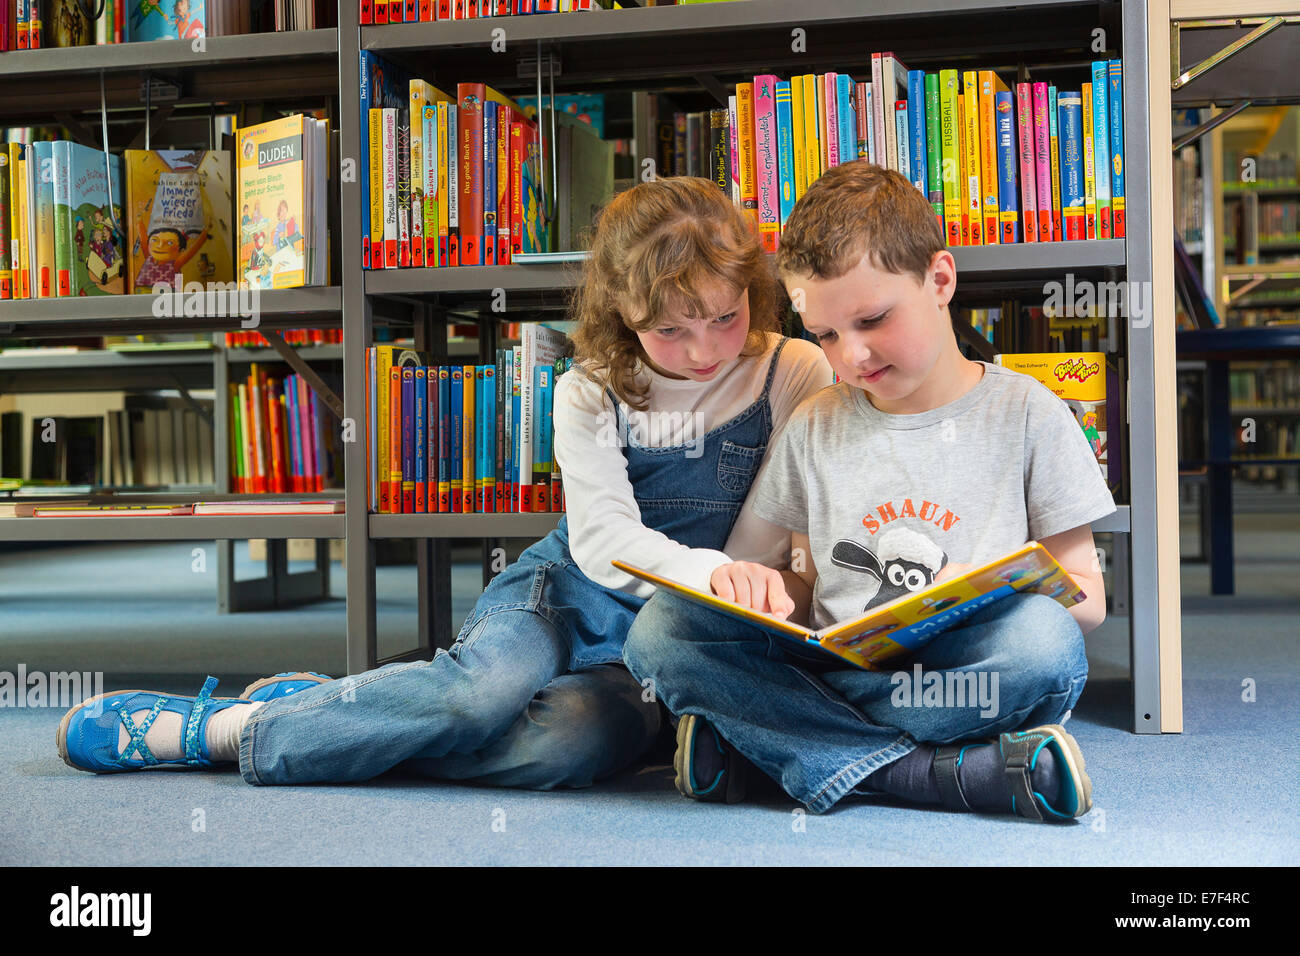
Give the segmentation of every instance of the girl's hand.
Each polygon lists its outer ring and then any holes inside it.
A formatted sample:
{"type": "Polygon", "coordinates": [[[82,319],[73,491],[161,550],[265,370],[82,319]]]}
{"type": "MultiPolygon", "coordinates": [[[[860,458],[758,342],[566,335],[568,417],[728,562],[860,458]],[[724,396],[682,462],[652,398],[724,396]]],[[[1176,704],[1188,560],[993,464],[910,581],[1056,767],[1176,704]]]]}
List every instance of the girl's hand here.
{"type": "Polygon", "coordinates": [[[971,563],[950,563],[942,568],[935,578],[933,583],[937,584],[943,581],[965,573],[976,566],[971,563]]]}
{"type": "Polygon", "coordinates": [[[746,607],[784,619],[794,611],[795,605],[787,592],[780,572],[760,564],[749,562],[734,562],[718,567],[711,576],[710,583],[712,589],[718,596],[746,607]]]}

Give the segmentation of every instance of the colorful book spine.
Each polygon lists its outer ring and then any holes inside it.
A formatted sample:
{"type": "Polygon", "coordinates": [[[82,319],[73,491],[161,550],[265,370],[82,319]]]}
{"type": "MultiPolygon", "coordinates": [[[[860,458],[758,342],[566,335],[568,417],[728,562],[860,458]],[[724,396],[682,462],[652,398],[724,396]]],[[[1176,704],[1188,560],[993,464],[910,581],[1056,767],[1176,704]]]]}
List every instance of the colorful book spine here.
{"type": "Polygon", "coordinates": [[[926,73],[925,78],[925,140],[926,144],[928,197],[937,220],[942,228],[945,222],[944,192],[945,186],[941,128],[940,87],[940,76],[936,73],[926,73]]]}
{"type": "Polygon", "coordinates": [[[532,369],[535,406],[535,427],[533,433],[532,477],[533,499],[533,511],[545,512],[550,510],[549,501],[550,472],[549,451],[550,445],[546,420],[552,371],[550,367],[538,364],[532,369]]]}
{"type": "Polygon", "coordinates": [[[1086,238],[1081,126],[1082,120],[1082,106],[1080,94],[1074,91],[1061,91],[1058,95],[1058,101],[1061,155],[1061,196],[1064,236],[1065,240],[1082,240],[1086,238]]]}
{"type": "Polygon", "coordinates": [[[822,171],[818,113],[817,80],[814,74],[806,74],[802,76],[805,153],[807,168],[807,183],[810,187],[820,176],[822,171]]]}
{"type": "Polygon", "coordinates": [[[403,491],[404,469],[402,416],[403,418],[402,369],[395,365],[389,371],[389,416],[388,430],[389,452],[389,498],[393,513],[405,513],[403,491]]]}
{"type": "MultiPolygon", "coordinates": [[[[483,103],[486,93],[485,84],[463,83],[458,85],[458,148],[457,152],[459,204],[458,221],[457,265],[483,265],[482,231],[483,225],[483,169],[482,165],[483,143],[483,103]]],[[[464,382],[466,388],[472,387],[472,382],[464,382]]]]}
{"type": "MultiPolygon", "coordinates": [[[[792,94],[791,81],[778,81],[776,88],[776,115],[778,147],[779,205],[780,226],[784,227],[796,201],[796,169],[793,138],[794,134],[794,119],[792,113],[792,94]]],[[[4,226],[0,220],[0,230],[4,226]]]]}
{"type": "Polygon", "coordinates": [[[423,264],[427,267],[438,267],[440,263],[439,202],[439,168],[442,161],[438,131],[438,112],[436,104],[428,104],[422,110],[423,175],[421,216],[424,241],[423,264]]]}
{"type": "Polygon", "coordinates": [[[399,262],[400,239],[397,195],[398,189],[397,129],[398,125],[397,108],[383,108],[382,140],[383,268],[398,268],[399,262]]]}
{"type": "Polygon", "coordinates": [[[739,206],[740,202],[739,164],[738,117],[737,97],[733,94],[728,97],[728,106],[725,112],[727,117],[726,145],[727,153],[727,179],[729,194],[733,203],[739,206]]]}
{"type": "Polygon", "coordinates": [[[462,450],[465,424],[464,417],[464,375],[462,366],[451,366],[449,370],[450,377],[449,390],[449,414],[451,425],[449,430],[446,454],[450,476],[450,509],[452,513],[462,513],[466,510],[464,500],[464,464],[462,450]]]}
{"type": "Polygon", "coordinates": [[[1007,87],[993,71],[979,71],[978,117],[980,148],[980,168],[982,195],[982,211],[984,222],[984,239],[987,244],[997,244],[1001,241],[1000,218],[1000,195],[998,182],[996,94],[1007,87]]]}
{"type": "Polygon", "coordinates": [[[451,494],[452,482],[452,472],[450,462],[450,438],[453,431],[452,419],[451,368],[441,365],[438,369],[438,463],[437,469],[438,503],[437,510],[440,514],[452,512],[451,494]]]}
{"type": "Polygon", "coordinates": [[[758,221],[758,206],[755,157],[755,126],[754,83],[737,83],[737,109],[738,175],[742,208],[757,227],[758,221]]]}
{"type": "Polygon", "coordinates": [[[1106,61],[1092,61],[1092,69],[1094,168],[1098,239],[1112,238],[1112,200],[1110,175],[1111,153],[1109,142],[1109,129],[1110,125],[1107,92],[1108,78],[1106,61]]]}
{"type": "Polygon", "coordinates": [[[12,259],[12,236],[11,229],[12,219],[10,193],[9,154],[6,144],[0,143],[0,300],[13,298],[12,277],[13,272],[12,259]]]}
{"type": "Polygon", "coordinates": [[[483,214],[482,235],[483,265],[497,265],[497,203],[498,199],[497,176],[497,114],[500,104],[487,100],[482,105],[482,191],[483,214]]]}
{"type": "Polygon", "coordinates": [[[906,100],[900,100],[895,103],[894,112],[896,138],[898,147],[899,166],[904,169],[911,171],[910,141],[908,105],[906,100]]]}
{"type": "Polygon", "coordinates": [[[825,165],[827,169],[840,164],[837,73],[829,72],[820,76],[819,92],[822,98],[825,118],[823,126],[825,149],[825,165]]]}
{"type": "Polygon", "coordinates": [[[805,143],[803,77],[795,74],[789,82],[790,88],[790,103],[792,162],[791,166],[796,201],[802,197],[808,186],[808,170],[805,143]]]}
{"type": "Polygon", "coordinates": [[[483,415],[481,427],[484,437],[483,472],[483,511],[494,514],[497,510],[497,379],[495,365],[488,364],[483,367],[483,415]]]}
{"type": "Polygon", "coordinates": [[[496,432],[494,482],[495,482],[493,511],[503,514],[507,509],[508,470],[507,409],[507,359],[508,349],[498,348],[495,367],[494,420],[496,432]]]}
{"type": "Polygon", "coordinates": [[[862,84],[864,102],[861,139],[864,154],[861,158],[865,158],[873,164],[877,162],[877,151],[872,123],[872,118],[874,113],[875,99],[871,82],[862,84]]]}
{"type": "Polygon", "coordinates": [[[760,241],[765,252],[774,253],[777,248],[781,220],[779,174],[779,148],[776,112],[776,90],[778,79],[773,75],[758,75],[753,79],[754,149],[756,200],[760,241]]]}
{"type": "Polygon", "coordinates": [[[522,371],[522,355],[520,345],[511,348],[512,355],[511,374],[511,437],[512,457],[510,499],[509,512],[521,512],[521,468],[523,456],[522,371]]]}
{"type": "Polygon", "coordinates": [[[512,182],[510,174],[510,128],[513,110],[502,104],[497,104],[496,139],[496,187],[497,191],[496,208],[497,219],[496,230],[496,240],[497,246],[496,261],[500,266],[512,262],[511,245],[511,202],[512,182]]]}
{"type": "Polygon", "coordinates": [[[922,194],[929,198],[928,172],[926,100],[926,74],[920,70],[913,70],[908,73],[908,142],[911,170],[910,179],[922,194]]]}
{"type": "Polygon", "coordinates": [[[1085,226],[1087,239],[1097,239],[1097,214],[1095,184],[1095,154],[1093,136],[1093,104],[1091,83],[1085,83],[1082,87],[1081,98],[1082,104],[1084,157],[1085,207],[1085,226]]]}
{"type": "Polygon", "coordinates": [[[398,226],[398,264],[402,269],[412,266],[412,185],[410,127],[411,115],[409,108],[403,107],[397,111],[397,120],[395,144],[396,179],[396,202],[398,226]]]}
{"type": "Polygon", "coordinates": [[[1124,137],[1123,130],[1122,60],[1107,60],[1107,99],[1109,111],[1109,136],[1112,218],[1112,237],[1125,238],[1125,186],[1123,150],[1124,137]]]}
{"type": "Polygon", "coordinates": [[[463,495],[462,500],[465,512],[477,512],[477,493],[479,476],[476,469],[477,405],[477,392],[476,365],[462,366],[463,403],[463,429],[461,450],[463,495]]]}
{"type": "Polygon", "coordinates": [[[74,216],[71,203],[70,172],[71,163],[70,144],[65,141],[54,141],[52,145],[51,171],[53,179],[53,198],[52,209],[54,233],[54,289],[57,296],[63,297],[72,295],[72,275],[74,256],[72,244],[72,233],[74,216]]]}
{"type": "Polygon", "coordinates": [[[414,442],[413,465],[413,513],[428,513],[427,489],[428,431],[427,410],[428,406],[427,367],[417,367],[412,370],[413,378],[413,428],[414,442]]]}
{"type": "Polygon", "coordinates": [[[1052,228],[1052,191],[1050,149],[1050,132],[1048,118],[1048,84],[1044,82],[1032,83],[1032,103],[1036,196],[1039,241],[1050,242],[1055,238],[1052,228]]]}
{"type": "Polygon", "coordinates": [[[1056,241],[1061,241],[1064,235],[1062,227],[1062,201],[1060,177],[1059,148],[1058,94],[1056,86],[1048,86],[1049,149],[1050,153],[1052,198],[1052,220],[1053,236],[1056,241]]]}
{"type": "Polygon", "coordinates": [[[55,269],[53,141],[39,141],[32,144],[32,149],[35,159],[35,167],[28,170],[34,184],[36,239],[35,243],[37,278],[37,297],[46,298],[55,296],[57,289],[54,277],[55,269]]]}
{"type": "Polygon", "coordinates": [[[368,187],[368,201],[365,205],[363,213],[366,224],[363,228],[363,263],[366,268],[383,268],[384,198],[383,108],[373,108],[368,111],[368,175],[365,179],[368,187]]]}
{"type": "Polygon", "coordinates": [[[839,145],[839,162],[844,163],[856,160],[856,120],[853,99],[853,78],[846,74],[836,74],[837,112],[839,123],[838,141],[839,145]]]}
{"type": "Polygon", "coordinates": [[[969,245],[984,245],[980,144],[979,115],[979,87],[977,71],[965,71],[963,75],[964,92],[962,121],[964,134],[963,149],[964,194],[966,205],[963,211],[963,227],[969,229],[969,245]]]}
{"type": "Polygon", "coordinates": [[[951,247],[963,245],[961,187],[960,181],[962,164],[959,149],[958,75],[957,70],[942,70],[939,75],[940,81],[940,134],[942,157],[943,213],[947,243],[951,247]]]}
{"type": "Polygon", "coordinates": [[[1021,207],[1024,242],[1039,242],[1038,217],[1035,151],[1035,134],[1033,116],[1033,104],[1030,83],[1017,83],[1016,94],[1019,178],[1021,193],[1021,207]]]}
{"type": "Polygon", "coordinates": [[[425,195],[427,152],[425,109],[431,98],[431,86],[422,80],[412,79],[409,84],[410,153],[411,231],[411,244],[410,263],[412,267],[425,267],[425,195]]]}

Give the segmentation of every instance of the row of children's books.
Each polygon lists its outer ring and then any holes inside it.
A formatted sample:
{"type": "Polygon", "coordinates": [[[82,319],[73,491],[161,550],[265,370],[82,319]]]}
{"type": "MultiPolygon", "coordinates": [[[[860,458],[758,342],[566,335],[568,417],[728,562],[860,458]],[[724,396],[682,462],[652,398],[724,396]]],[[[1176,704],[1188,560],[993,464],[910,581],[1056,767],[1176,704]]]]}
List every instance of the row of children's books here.
{"type": "Polygon", "coordinates": [[[295,374],[279,378],[268,375],[265,367],[253,362],[245,381],[229,384],[230,420],[230,484],[235,493],[288,492],[312,492],[342,486],[342,457],[334,418],[302,377],[295,374]]]}
{"type": "MultiPolygon", "coordinates": [[[[292,346],[341,345],[343,341],[343,329],[331,329],[311,328],[283,330],[279,333],[285,343],[292,346]]],[[[239,348],[270,348],[270,342],[257,330],[241,330],[224,333],[224,341],[226,349],[239,348]]]]}
{"type": "Polygon", "coordinates": [[[767,251],[776,251],[782,226],[808,186],[832,166],[861,158],[900,172],[927,196],[951,246],[1123,237],[1125,233],[1123,155],[1122,65],[1118,59],[1091,63],[1091,81],[1069,91],[1043,82],[1016,82],[1014,92],[994,71],[948,69],[930,73],[909,69],[890,52],[873,54],[870,81],[839,73],[809,74],[784,80],[769,74],[738,84],[727,108],[700,114],[676,113],[672,130],[660,126],[658,165],[678,175],[702,175],[711,178],[754,218],[767,251]]]}
{"type": "Polygon", "coordinates": [[[498,349],[495,364],[431,366],[427,354],[396,346],[375,346],[367,351],[368,489],[371,510],[380,513],[492,513],[564,511],[562,480],[553,455],[552,403],[556,379],[570,367],[565,335],[553,329],[533,324],[525,325],[521,346],[498,349]]]}
{"type": "Polygon", "coordinates": [[[203,37],[316,28],[335,26],[337,7],[331,0],[92,0],[0,0],[0,51],[54,47],[71,47],[172,39],[192,41],[203,37]]]}
{"type": "Polygon", "coordinates": [[[611,9],[616,5],[612,0],[358,0],[361,25],[378,24],[427,22],[552,13],[583,12],[601,8],[611,9]]]}
{"type": "Polygon", "coordinates": [[[41,298],[153,292],[160,285],[178,290],[238,281],[254,288],[285,288],[327,282],[328,258],[325,121],[298,115],[237,130],[238,158],[234,191],[240,203],[238,251],[234,244],[230,153],[219,150],[126,150],[119,156],[64,140],[8,143],[0,158],[0,298],[41,298]]]}

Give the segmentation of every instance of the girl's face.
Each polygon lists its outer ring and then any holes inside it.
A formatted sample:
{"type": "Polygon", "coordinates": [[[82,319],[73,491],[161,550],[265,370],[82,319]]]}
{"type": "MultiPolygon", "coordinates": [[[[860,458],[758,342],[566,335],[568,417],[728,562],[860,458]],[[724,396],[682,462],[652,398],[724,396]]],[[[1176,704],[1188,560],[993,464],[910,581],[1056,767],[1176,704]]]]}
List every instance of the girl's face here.
{"type": "Polygon", "coordinates": [[[701,299],[710,307],[706,316],[691,317],[679,311],[666,316],[652,330],[636,333],[653,369],[670,378],[685,379],[703,382],[713,379],[724,366],[736,359],[744,348],[750,324],[748,294],[746,289],[737,295],[723,283],[702,291],[701,299]]]}
{"type": "Polygon", "coordinates": [[[177,257],[179,253],[179,242],[175,234],[164,230],[149,237],[149,246],[150,254],[156,261],[169,261],[177,257]]]}

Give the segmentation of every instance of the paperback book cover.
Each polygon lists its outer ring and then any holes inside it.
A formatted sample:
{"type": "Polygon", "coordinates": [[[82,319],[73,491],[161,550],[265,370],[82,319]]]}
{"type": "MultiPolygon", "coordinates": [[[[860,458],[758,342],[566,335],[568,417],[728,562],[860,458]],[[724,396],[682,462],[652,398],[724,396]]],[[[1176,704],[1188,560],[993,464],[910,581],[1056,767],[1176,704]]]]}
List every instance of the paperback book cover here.
{"type": "Polygon", "coordinates": [[[193,40],[205,36],[205,0],[139,0],[128,5],[126,21],[126,38],[127,42],[169,39],[193,40]]]}
{"type": "Polygon", "coordinates": [[[307,117],[296,115],[238,130],[238,208],[240,212],[239,255],[239,279],[253,287],[266,289],[299,287],[307,283],[307,242],[299,225],[304,219],[306,196],[305,125],[307,117]]]}
{"type": "Polygon", "coordinates": [[[124,262],[125,236],[118,229],[127,227],[123,214],[122,197],[124,192],[121,157],[111,155],[106,166],[104,152],[70,142],[67,147],[69,196],[67,214],[72,255],[71,294],[77,296],[120,294],[125,291],[124,262]]]}
{"type": "Polygon", "coordinates": [[[879,670],[896,664],[972,614],[1014,593],[1028,591],[1047,595],[1067,608],[1083,601],[1087,596],[1041,544],[1031,540],[1019,549],[955,577],[937,583],[873,608],[859,617],[814,629],[760,612],[616,560],[611,563],[624,572],[703,606],[764,628],[774,634],[818,649],[866,670],[879,670]]]}
{"type": "MultiPolygon", "coordinates": [[[[179,273],[183,284],[216,282],[227,283],[234,280],[231,221],[232,189],[229,153],[221,151],[183,150],[126,150],[127,224],[132,233],[128,251],[128,280],[130,292],[149,294],[157,283],[171,286],[179,273]]],[[[241,214],[251,216],[250,208],[241,214]]]]}
{"type": "Polygon", "coordinates": [[[1107,431],[1108,427],[1105,354],[1100,352],[1056,353],[1008,353],[995,355],[995,363],[1036,379],[1065,402],[1079,423],[1098,461],[1103,477],[1108,478],[1107,431]]]}

